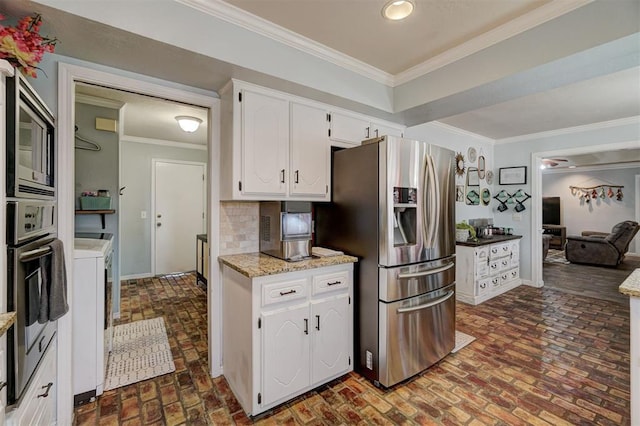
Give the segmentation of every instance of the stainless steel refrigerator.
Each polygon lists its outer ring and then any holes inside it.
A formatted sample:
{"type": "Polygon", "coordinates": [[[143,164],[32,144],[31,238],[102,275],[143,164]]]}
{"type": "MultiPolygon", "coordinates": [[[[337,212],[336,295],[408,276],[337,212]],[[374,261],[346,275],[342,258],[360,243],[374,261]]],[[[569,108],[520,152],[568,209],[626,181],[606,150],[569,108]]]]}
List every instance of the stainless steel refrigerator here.
{"type": "Polygon", "coordinates": [[[316,204],[316,245],[341,250],[358,257],[355,281],[355,338],[356,370],[377,384],[389,387],[418,373],[440,360],[455,347],[455,211],[454,152],[420,141],[384,136],[366,141],[360,146],[334,152],[332,167],[332,203],[316,204]]]}

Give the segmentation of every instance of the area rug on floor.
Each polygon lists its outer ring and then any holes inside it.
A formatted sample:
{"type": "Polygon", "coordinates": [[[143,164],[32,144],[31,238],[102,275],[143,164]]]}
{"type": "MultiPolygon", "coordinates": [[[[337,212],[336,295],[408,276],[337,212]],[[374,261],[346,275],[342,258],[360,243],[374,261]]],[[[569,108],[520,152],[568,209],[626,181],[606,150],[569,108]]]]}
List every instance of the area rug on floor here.
{"type": "Polygon", "coordinates": [[[455,335],[455,346],[451,353],[454,353],[458,351],[466,346],[475,340],[475,337],[472,336],[461,332],[456,330],[455,335]]]}
{"type": "Polygon", "coordinates": [[[175,366],[170,349],[163,317],[150,319],[114,326],[113,350],[109,356],[107,374],[104,390],[110,390],[175,371],[175,366]]]}
{"type": "Polygon", "coordinates": [[[560,250],[550,249],[549,250],[545,259],[544,260],[545,264],[546,263],[571,264],[570,263],[565,257],[565,253],[564,250],[560,250]]]}

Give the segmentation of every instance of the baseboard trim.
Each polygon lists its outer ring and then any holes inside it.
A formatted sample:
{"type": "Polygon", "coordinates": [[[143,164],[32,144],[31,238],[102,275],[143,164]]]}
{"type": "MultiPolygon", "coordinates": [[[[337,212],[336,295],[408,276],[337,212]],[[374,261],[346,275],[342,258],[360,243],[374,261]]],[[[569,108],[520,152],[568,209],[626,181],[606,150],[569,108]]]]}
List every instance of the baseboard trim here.
{"type": "Polygon", "coordinates": [[[126,280],[138,279],[154,277],[153,276],[151,273],[143,273],[141,274],[134,274],[121,276],[120,279],[121,281],[126,280]]]}
{"type": "Polygon", "coordinates": [[[533,281],[529,280],[522,279],[522,284],[525,285],[530,286],[535,288],[539,288],[543,287],[544,283],[543,281],[542,281],[537,284],[536,285],[533,281]]]}

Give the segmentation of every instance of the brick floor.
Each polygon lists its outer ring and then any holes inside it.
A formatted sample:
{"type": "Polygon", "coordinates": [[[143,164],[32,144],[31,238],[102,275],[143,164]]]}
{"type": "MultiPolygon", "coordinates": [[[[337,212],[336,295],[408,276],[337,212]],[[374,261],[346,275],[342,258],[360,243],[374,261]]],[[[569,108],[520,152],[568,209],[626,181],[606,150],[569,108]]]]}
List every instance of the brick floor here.
{"type": "Polygon", "coordinates": [[[124,281],[121,322],[164,316],[176,367],[175,373],[105,392],[97,401],[75,408],[76,425],[153,425],[296,424],[319,425],[357,424],[484,425],[574,425],[579,424],[626,425],[630,424],[629,373],[629,308],[616,303],[552,290],[522,286],[478,306],[457,303],[457,329],[477,337],[474,342],[421,374],[390,389],[380,390],[354,372],[344,376],[253,419],[244,414],[223,377],[210,378],[207,372],[206,299],[204,291],[195,285],[194,274],[124,281]]]}

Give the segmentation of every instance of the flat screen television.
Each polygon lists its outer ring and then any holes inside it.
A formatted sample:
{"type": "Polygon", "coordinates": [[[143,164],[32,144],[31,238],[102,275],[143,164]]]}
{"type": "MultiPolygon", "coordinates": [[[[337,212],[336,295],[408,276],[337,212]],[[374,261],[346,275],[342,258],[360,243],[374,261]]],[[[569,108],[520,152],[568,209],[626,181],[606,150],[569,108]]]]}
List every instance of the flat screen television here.
{"type": "Polygon", "coordinates": [[[561,225],[560,201],[560,197],[543,197],[542,207],[543,225],[561,225]]]}

